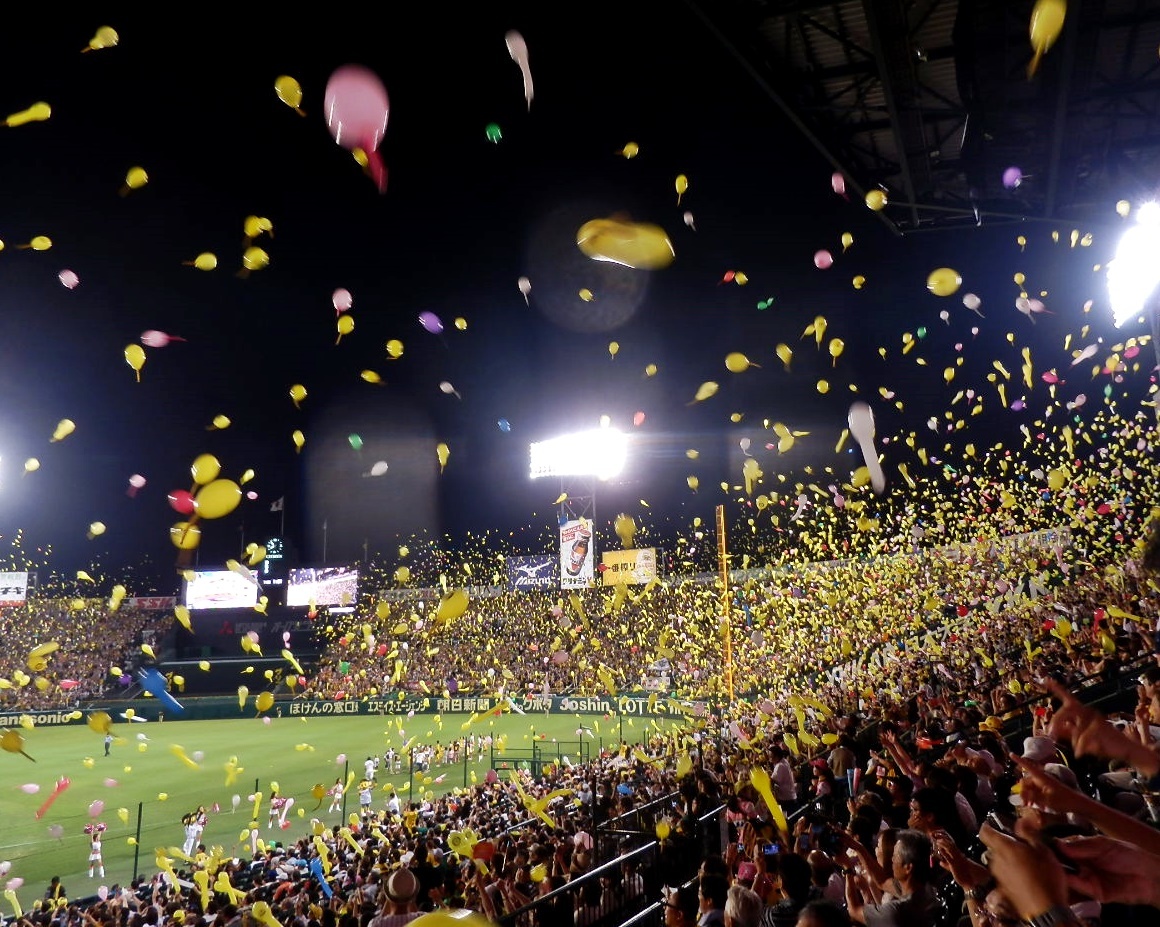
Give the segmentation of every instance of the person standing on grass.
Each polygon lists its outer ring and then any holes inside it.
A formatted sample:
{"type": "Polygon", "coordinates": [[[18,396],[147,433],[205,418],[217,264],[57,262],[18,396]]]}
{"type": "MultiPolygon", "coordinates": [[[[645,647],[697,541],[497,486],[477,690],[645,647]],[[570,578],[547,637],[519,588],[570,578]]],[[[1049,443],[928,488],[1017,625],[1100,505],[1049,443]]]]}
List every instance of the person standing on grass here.
{"type": "Polygon", "coordinates": [[[101,837],[106,828],[104,823],[87,824],[84,831],[92,837],[90,843],[88,876],[93,879],[95,870],[99,877],[104,878],[105,874],[102,852],[102,841],[101,837]]]}

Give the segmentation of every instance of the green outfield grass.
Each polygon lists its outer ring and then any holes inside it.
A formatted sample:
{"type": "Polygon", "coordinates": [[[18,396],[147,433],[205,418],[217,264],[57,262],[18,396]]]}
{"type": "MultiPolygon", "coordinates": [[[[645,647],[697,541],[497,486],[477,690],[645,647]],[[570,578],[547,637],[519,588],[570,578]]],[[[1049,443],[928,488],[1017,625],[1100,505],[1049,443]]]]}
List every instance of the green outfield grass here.
{"type": "MultiPolygon", "coordinates": [[[[311,816],[336,825],[342,815],[327,813],[329,798],[320,805],[310,792],[317,783],[329,788],[345,772],[337,757],[345,753],[357,788],[367,755],[381,754],[392,744],[397,750],[412,736],[422,743],[448,742],[463,735],[469,715],[416,715],[413,719],[377,716],[257,719],[115,724],[116,741],[109,757],[103,756],[103,737],[85,726],[41,727],[25,732],[25,749],[35,762],[13,753],[0,753],[0,859],[13,863],[8,878],[25,879],[17,894],[26,911],[43,894],[51,876],[59,875],[72,899],[95,894],[99,885],[128,884],[134,873],[135,837],[140,809],[139,873],[153,874],[157,848],[181,848],[184,838],[181,816],[201,805],[221,808],[211,815],[202,842],[224,847],[228,855],[247,854],[240,835],[253,818],[252,794],[259,790],[265,797],[258,819],[263,840],[305,836],[311,816]],[[103,841],[105,878],[87,878],[89,839],[82,828],[93,819],[108,824],[103,841]],[[271,782],[278,782],[282,795],[295,798],[288,831],[266,830],[271,782]],[[71,781],[40,820],[34,816],[62,776],[71,781]],[[236,755],[237,779],[228,785],[226,765],[236,755]],[[201,760],[194,769],[174,751],[201,760]],[[93,802],[105,805],[96,818],[89,816],[93,802]],[[40,786],[35,795],[24,792],[24,785],[40,786]],[[127,823],[122,821],[118,809],[127,809],[127,823]],[[235,811],[233,796],[241,797],[235,811]]],[[[621,732],[628,743],[640,742],[657,729],[650,720],[614,719],[560,715],[506,714],[474,722],[476,733],[506,738],[506,753],[496,760],[514,762],[529,754],[535,737],[546,760],[561,753],[578,762],[577,730],[582,724],[593,733],[584,737],[594,758],[601,747],[618,744],[621,732]]],[[[402,797],[441,794],[485,778],[490,759],[476,765],[474,754],[467,765],[439,766],[410,778],[406,758],[400,773],[389,774],[380,768],[374,808],[383,809],[387,797],[382,786],[393,785],[402,797]]],[[[356,788],[347,795],[346,812],[358,811],[356,788]]],[[[666,731],[674,729],[672,721],[656,722],[666,731]]]]}

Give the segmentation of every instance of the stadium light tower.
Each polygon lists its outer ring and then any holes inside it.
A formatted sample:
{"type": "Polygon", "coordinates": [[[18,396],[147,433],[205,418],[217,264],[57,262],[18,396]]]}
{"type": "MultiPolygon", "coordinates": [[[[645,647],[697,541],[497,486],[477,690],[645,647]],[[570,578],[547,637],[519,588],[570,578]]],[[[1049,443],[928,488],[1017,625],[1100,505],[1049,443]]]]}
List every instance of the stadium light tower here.
{"type": "Polygon", "coordinates": [[[595,521],[595,490],[597,482],[609,480],[620,473],[627,459],[627,435],[613,428],[599,428],[589,431],[565,435],[530,445],[530,478],[556,477],[560,478],[561,494],[558,511],[560,523],[577,520],[595,521]]]}
{"type": "MultiPolygon", "coordinates": [[[[1123,233],[1107,271],[1107,282],[1114,323],[1117,328],[1143,314],[1149,315],[1154,356],[1160,367],[1160,266],[1160,203],[1151,201],[1143,204],[1136,210],[1135,223],[1123,233]]],[[[1157,416],[1160,421],[1160,404],[1157,404],[1157,416]]]]}

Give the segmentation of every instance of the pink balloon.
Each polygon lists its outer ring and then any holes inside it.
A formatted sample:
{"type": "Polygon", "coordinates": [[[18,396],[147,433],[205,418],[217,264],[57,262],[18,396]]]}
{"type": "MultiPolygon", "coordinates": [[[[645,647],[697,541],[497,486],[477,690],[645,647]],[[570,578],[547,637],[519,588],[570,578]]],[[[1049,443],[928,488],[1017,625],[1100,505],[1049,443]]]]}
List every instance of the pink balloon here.
{"type": "Polygon", "coordinates": [[[337,313],[348,311],[352,306],[353,302],[353,296],[347,289],[340,288],[335,290],[332,296],[332,302],[337,313]]]}
{"type": "Polygon", "coordinates": [[[831,182],[832,188],[835,193],[844,196],[846,193],[845,181],[843,175],[839,172],[834,172],[832,175],[831,182]]]}
{"type": "Polygon", "coordinates": [[[26,794],[37,794],[40,790],[40,786],[35,783],[26,783],[20,787],[22,792],[26,794]]]}
{"type": "Polygon", "coordinates": [[[8,880],[5,887],[9,890],[16,891],[24,885],[25,881],[22,877],[15,877],[9,880],[8,880]]]}
{"type": "Polygon", "coordinates": [[[347,754],[341,753],[336,756],[335,761],[336,765],[343,765],[347,759],[347,754]]]}
{"type": "Polygon", "coordinates": [[[129,483],[133,488],[138,489],[143,488],[146,484],[147,481],[145,477],[139,474],[135,474],[129,477],[129,483]]]}
{"type": "Polygon", "coordinates": [[[67,691],[79,685],[79,681],[74,679],[62,679],[59,683],[60,689],[67,691]]]}
{"type": "Polygon", "coordinates": [[[830,252],[825,250],[820,250],[814,254],[814,263],[817,268],[822,269],[826,269],[833,265],[833,258],[830,252]]]}
{"type": "Polygon", "coordinates": [[[140,338],[141,342],[147,346],[157,348],[165,347],[172,342],[179,341],[185,341],[185,339],[178,336],[174,336],[157,330],[147,330],[141,334],[140,338]]]}
{"type": "Polygon", "coordinates": [[[252,490],[246,493],[246,498],[251,501],[255,501],[258,497],[258,493],[252,490]]]}
{"type": "Polygon", "coordinates": [[[348,150],[363,149],[368,159],[367,168],[381,193],[386,191],[386,169],[377,150],[385,134],[389,113],[389,99],[384,86],[375,73],[365,67],[353,64],[340,67],[331,74],[325,90],[324,104],[328,128],[337,143],[348,150]]]}
{"type": "Polygon", "coordinates": [[[105,901],[108,896],[109,890],[107,886],[101,885],[103,886],[99,886],[97,893],[98,897],[101,901],[105,901]]]}
{"type": "Polygon", "coordinates": [[[70,270],[62,270],[59,275],[58,278],[62,285],[70,289],[75,288],[79,283],[79,278],[77,274],[70,270]]]}
{"type": "Polygon", "coordinates": [[[99,817],[104,810],[105,805],[102,800],[97,799],[90,803],[88,807],[88,813],[89,817],[94,819],[99,817]]]}
{"type": "Polygon", "coordinates": [[[421,324],[429,333],[438,334],[443,331],[443,325],[440,319],[433,312],[421,312],[418,318],[421,324]]]}
{"type": "Polygon", "coordinates": [[[61,838],[64,833],[64,827],[60,824],[53,824],[48,827],[49,835],[57,839],[61,838]]]}
{"type": "Polygon", "coordinates": [[[112,778],[104,778],[103,783],[106,787],[113,788],[118,786],[119,782],[112,778]]]}

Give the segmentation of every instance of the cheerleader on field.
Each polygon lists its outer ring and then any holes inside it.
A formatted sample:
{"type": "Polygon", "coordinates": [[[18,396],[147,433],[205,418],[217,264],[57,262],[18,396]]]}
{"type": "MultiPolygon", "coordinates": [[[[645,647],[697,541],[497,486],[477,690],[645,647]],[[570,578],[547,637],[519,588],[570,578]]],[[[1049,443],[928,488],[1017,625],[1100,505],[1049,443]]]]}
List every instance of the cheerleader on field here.
{"type": "Polygon", "coordinates": [[[88,875],[91,879],[95,874],[103,879],[105,875],[102,852],[102,834],[107,829],[104,823],[85,825],[84,831],[91,836],[88,875]]]}

